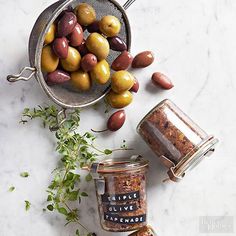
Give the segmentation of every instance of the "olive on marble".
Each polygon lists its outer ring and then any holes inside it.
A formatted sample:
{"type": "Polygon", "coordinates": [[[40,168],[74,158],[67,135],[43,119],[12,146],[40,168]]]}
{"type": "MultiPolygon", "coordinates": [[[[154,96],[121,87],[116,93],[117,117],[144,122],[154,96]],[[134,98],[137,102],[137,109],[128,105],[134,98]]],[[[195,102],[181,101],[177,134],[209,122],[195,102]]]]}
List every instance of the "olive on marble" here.
{"type": "Polygon", "coordinates": [[[110,77],[110,67],[107,61],[106,60],[102,60],[101,62],[100,60],[92,70],[90,73],[91,78],[92,80],[97,82],[97,83],[102,85],[107,83],[109,81],[110,77]]]}
{"type": "Polygon", "coordinates": [[[112,90],[116,93],[122,93],[126,91],[131,89],[133,87],[135,80],[133,75],[127,71],[123,70],[116,72],[112,75],[111,80],[111,86],[112,90]]]}
{"type": "Polygon", "coordinates": [[[110,106],[117,109],[126,107],[127,106],[132,102],[133,98],[132,94],[128,91],[126,91],[122,93],[119,94],[114,92],[112,89],[108,94],[106,98],[107,101],[110,106]]]}

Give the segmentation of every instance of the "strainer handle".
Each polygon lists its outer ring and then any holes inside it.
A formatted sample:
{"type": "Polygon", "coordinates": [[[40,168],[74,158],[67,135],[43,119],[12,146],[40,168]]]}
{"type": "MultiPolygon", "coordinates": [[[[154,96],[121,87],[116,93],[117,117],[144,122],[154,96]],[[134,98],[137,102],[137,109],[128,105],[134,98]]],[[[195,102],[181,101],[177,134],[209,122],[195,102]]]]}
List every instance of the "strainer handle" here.
{"type": "Polygon", "coordinates": [[[16,82],[21,80],[26,81],[30,80],[34,75],[36,72],[36,68],[28,67],[24,67],[19,74],[13,75],[9,75],[7,76],[7,80],[10,82],[16,82]],[[28,72],[31,74],[23,75],[28,72]]]}
{"type": "Polygon", "coordinates": [[[58,123],[54,126],[49,127],[50,130],[53,131],[57,131],[62,125],[66,120],[67,118],[66,110],[64,107],[63,109],[59,111],[56,118],[57,122],[58,123]]]}
{"type": "Polygon", "coordinates": [[[123,6],[124,9],[126,10],[137,0],[128,0],[123,6]]]}

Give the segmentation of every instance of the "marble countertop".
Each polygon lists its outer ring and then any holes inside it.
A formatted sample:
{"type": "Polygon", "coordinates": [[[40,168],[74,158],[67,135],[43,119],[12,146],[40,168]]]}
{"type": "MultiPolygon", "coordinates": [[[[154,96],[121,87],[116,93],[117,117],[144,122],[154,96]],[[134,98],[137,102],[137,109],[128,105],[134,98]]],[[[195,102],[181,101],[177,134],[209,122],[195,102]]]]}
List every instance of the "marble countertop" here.
{"type": "MultiPolygon", "coordinates": [[[[235,173],[236,163],[235,156],[236,108],[235,104],[236,98],[236,65],[236,0],[210,0],[206,1],[184,0],[179,1],[163,0],[156,1],[150,0],[138,0],[127,10],[132,28],[132,54],[148,49],[154,51],[157,59],[151,67],[135,73],[141,84],[141,90],[135,97],[134,103],[126,109],[128,118],[124,128],[116,133],[100,140],[100,145],[105,142],[107,147],[119,146],[124,138],[128,141],[128,145],[133,147],[139,153],[150,160],[151,164],[148,187],[148,220],[160,236],[201,236],[213,234],[200,233],[201,216],[216,216],[223,217],[230,216],[235,225],[236,213],[236,177],[235,173]],[[136,133],[135,129],[138,122],[150,109],[164,98],[171,98],[204,129],[219,138],[220,142],[214,155],[206,160],[180,183],[161,183],[166,176],[166,170],[159,161],[136,133]],[[172,91],[159,91],[148,82],[153,71],[161,71],[168,75],[174,81],[175,87],[172,91]]],[[[41,11],[54,1],[50,0],[29,1],[25,0],[14,0],[6,1],[0,0],[0,68],[1,72],[0,101],[0,232],[0,236],[73,236],[75,226],[64,227],[64,219],[57,215],[43,212],[46,195],[45,190],[50,181],[52,170],[56,167],[58,159],[54,150],[55,142],[53,135],[41,128],[38,122],[34,122],[26,126],[19,125],[20,115],[24,107],[32,107],[36,105],[50,102],[40,88],[35,80],[10,85],[5,79],[7,74],[15,73],[28,64],[27,45],[29,34],[34,23],[41,11]],[[27,213],[24,208],[24,202],[27,198],[32,204],[31,208],[27,213]],[[23,171],[30,172],[30,178],[24,179],[18,175],[23,171]],[[15,186],[15,192],[8,192],[9,186],[15,186]]],[[[96,232],[98,236],[125,235],[125,233],[117,234],[106,232],[100,229],[94,187],[92,183],[85,188],[92,196],[82,203],[81,220],[90,230],[96,232]]],[[[93,108],[82,111],[82,129],[89,129],[94,125],[103,125],[104,115],[94,113],[93,108]]],[[[223,233],[217,235],[236,235],[223,233]]]]}

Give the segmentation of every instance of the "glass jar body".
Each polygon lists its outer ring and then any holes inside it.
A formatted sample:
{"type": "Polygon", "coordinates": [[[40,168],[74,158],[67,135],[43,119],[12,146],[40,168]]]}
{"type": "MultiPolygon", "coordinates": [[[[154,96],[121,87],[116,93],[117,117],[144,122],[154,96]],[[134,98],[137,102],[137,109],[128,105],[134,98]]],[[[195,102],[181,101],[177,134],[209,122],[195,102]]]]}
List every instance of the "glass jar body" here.
{"type": "Polygon", "coordinates": [[[159,104],[150,112],[143,119],[138,126],[137,130],[138,132],[144,140],[159,157],[161,157],[163,164],[170,168],[171,167],[176,165],[182,161],[186,156],[193,156],[205,142],[207,142],[212,138],[204,131],[170,100],[164,100],[159,104]]]}
{"type": "Polygon", "coordinates": [[[146,176],[147,168],[143,167],[142,169],[131,171],[120,172],[116,173],[102,174],[102,177],[104,181],[105,193],[102,195],[99,194],[98,188],[100,188],[99,184],[99,180],[95,180],[95,184],[97,191],[97,196],[100,219],[101,225],[103,229],[107,231],[118,232],[123,232],[135,230],[139,229],[146,225],[147,210],[146,195],[146,176]]]}

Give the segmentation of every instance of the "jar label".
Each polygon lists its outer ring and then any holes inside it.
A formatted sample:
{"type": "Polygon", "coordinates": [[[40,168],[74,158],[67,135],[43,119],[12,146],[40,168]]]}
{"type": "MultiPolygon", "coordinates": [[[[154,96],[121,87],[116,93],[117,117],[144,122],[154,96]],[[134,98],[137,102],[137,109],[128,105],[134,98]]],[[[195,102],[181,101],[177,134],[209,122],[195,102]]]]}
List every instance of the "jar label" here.
{"type": "Polygon", "coordinates": [[[104,212],[104,220],[106,221],[113,222],[117,224],[127,224],[125,225],[142,223],[146,222],[146,214],[140,215],[135,215],[135,213],[138,209],[139,204],[135,203],[140,199],[140,194],[139,190],[134,192],[127,193],[121,194],[105,194],[101,196],[106,212],[104,212]],[[130,216],[129,212],[133,212],[134,216],[130,216]],[[120,217],[119,213],[123,213],[120,217]],[[127,216],[125,216],[125,213],[127,213],[127,216]]]}
{"type": "Polygon", "coordinates": [[[132,216],[127,217],[121,216],[114,214],[104,213],[104,218],[107,222],[108,221],[120,224],[133,224],[142,223],[146,222],[146,215],[132,216]]]}
{"type": "Polygon", "coordinates": [[[111,202],[124,202],[134,200],[140,199],[140,195],[139,191],[137,191],[135,192],[128,193],[122,194],[113,194],[115,195],[106,194],[102,195],[102,201],[103,203],[108,202],[108,203],[111,202]]]}
{"type": "Polygon", "coordinates": [[[118,205],[107,205],[107,212],[113,213],[122,212],[129,212],[136,211],[138,209],[136,204],[134,202],[134,204],[118,205]]]}

